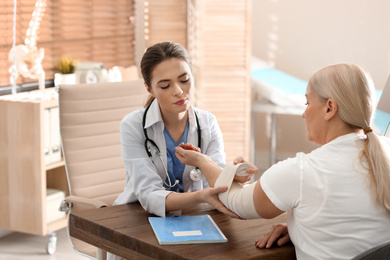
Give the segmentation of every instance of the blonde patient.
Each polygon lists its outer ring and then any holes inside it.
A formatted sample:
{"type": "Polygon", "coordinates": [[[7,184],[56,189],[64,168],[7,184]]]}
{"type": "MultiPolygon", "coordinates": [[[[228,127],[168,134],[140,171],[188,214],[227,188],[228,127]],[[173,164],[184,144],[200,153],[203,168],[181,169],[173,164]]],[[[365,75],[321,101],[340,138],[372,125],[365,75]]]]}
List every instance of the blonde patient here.
{"type": "MultiPolygon", "coordinates": [[[[258,248],[270,248],[274,243],[281,247],[291,240],[295,247],[297,259],[349,259],[375,246],[390,240],[390,138],[376,135],[371,128],[376,102],[374,85],[369,75],[359,66],[352,64],[336,64],[318,70],[309,80],[306,92],[306,108],[302,116],[305,121],[309,140],[322,146],[310,153],[297,153],[296,157],[275,164],[262,175],[259,181],[249,186],[254,190],[249,194],[243,188],[234,192],[245,194],[245,200],[253,200],[252,204],[258,217],[273,218],[287,211],[287,223],[273,226],[267,234],[254,241],[258,248]]],[[[199,167],[207,178],[211,187],[228,172],[212,162],[208,156],[178,147],[176,147],[176,155],[182,163],[199,167]]],[[[247,173],[256,173],[258,169],[254,165],[247,173]]],[[[234,163],[245,162],[243,158],[238,157],[234,163]]],[[[248,179],[242,177],[234,180],[241,182],[248,179]]],[[[222,201],[225,205],[236,203],[231,201],[222,201]]],[[[241,216],[242,212],[234,212],[241,216]]],[[[227,200],[233,200],[236,195],[227,200]]]]}

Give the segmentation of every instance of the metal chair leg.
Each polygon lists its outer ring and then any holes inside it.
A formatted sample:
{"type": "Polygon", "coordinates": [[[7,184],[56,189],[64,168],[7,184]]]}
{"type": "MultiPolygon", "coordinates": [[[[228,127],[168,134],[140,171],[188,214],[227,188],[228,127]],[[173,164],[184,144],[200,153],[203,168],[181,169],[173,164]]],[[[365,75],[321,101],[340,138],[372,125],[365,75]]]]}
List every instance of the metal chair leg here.
{"type": "Polygon", "coordinates": [[[97,249],[97,260],[106,260],[107,258],[107,252],[105,250],[98,248],[97,249]]]}

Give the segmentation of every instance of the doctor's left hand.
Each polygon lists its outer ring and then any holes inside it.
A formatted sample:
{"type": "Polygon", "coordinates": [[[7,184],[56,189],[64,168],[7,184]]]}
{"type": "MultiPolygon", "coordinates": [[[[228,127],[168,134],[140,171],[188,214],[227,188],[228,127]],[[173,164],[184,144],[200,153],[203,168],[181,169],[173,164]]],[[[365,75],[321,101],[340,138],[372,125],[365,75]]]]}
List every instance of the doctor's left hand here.
{"type": "Polygon", "coordinates": [[[200,195],[202,201],[207,203],[209,204],[222,213],[231,217],[241,219],[238,215],[226,208],[223,203],[219,200],[218,195],[220,193],[224,192],[229,188],[226,186],[217,186],[219,187],[211,188],[211,187],[201,190],[197,191],[200,195]]]}

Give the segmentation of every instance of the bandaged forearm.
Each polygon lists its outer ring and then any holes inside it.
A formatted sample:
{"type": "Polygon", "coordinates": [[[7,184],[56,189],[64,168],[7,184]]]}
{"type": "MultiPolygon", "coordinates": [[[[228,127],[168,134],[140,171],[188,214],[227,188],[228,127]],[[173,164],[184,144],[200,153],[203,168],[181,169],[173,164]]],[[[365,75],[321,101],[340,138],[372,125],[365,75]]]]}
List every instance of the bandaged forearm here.
{"type": "Polygon", "coordinates": [[[254,203],[253,196],[254,190],[256,183],[253,183],[245,187],[238,183],[234,181],[235,174],[242,174],[249,165],[243,164],[239,164],[235,165],[230,161],[225,167],[216,181],[214,187],[223,186],[228,186],[228,190],[218,195],[221,202],[230,210],[237,214],[241,217],[245,219],[262,218],[257,212],[254,203]]]}

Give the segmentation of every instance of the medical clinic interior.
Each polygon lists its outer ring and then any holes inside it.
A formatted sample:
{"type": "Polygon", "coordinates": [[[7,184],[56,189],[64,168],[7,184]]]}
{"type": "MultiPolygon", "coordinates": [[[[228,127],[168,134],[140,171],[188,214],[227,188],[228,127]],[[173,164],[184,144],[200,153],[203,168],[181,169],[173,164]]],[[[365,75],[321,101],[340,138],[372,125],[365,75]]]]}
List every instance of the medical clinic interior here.
{"type": "MultiPolygon", "coordinates": [[[[207,241],[203,236],[210,229],[191,231],[196,240],[163,243],[151,221],[160,216],[136,200],[112,205],[127,186],[136,191],[148,185],[149,179],[141,178],[134,184],[128,172],[136,173],[137,167],[131,168],[125,157],[122,121],[129,114],[144,108],[150,94],[156,93],[148,85],[140,65],[148,48],[162,42],[172,42],[185,49],[190,59],[191,103],[196,120],[188,115],[190,136],[192,118],[195,128],[193,146],[198,147],[209,136],[199,110],[208,111],[218,124],[216,130],[224,141],[219,151],[227,166],[240,156],[256,170],[240,188],[244,190],[281,162],[289,162],[299,154],[309,154],[321,148],[322,144],[312,140],[304,113],[309,104],[307,90],[310,77],[324,67],[341,63],[356,64],[369,74],[375,87],[374,116],[369,128],[361,127],[366,135],[389,136],[390,102],[390,2],[386,0],[294,0],[63,0],[1,0],[0,8],[0,259],[223,259],[351,259],[390,259],[390,241],[383,239],[374,245],[348,247],[347,241],[356,234],[346,234],[341,240],[348,257],[332,258],[338,249],[326,244],[314,258],[307,257],[306,252],[316,252],[300,244],[303,237],[290,222],[299,216],[272,204],[279,212],[275,218],[247,219],[226,205],[219,195],[213,195],[224,208],[234,211],[237,218],[229,216],[205,203],[183,209],[175,219],[199,215],[211,216],[211,222],[223,239],[207,241]],[[269,248],[260,248],[256,241],[279,223],[286,223],[292,240],[281,246],[275,244],[269,248]],[[381,254],[369,258],[367,251],[381,254]]],[[[143,116],[143,130],[133,136],[138,141],[147,162],[144,167],[156,167],[166,159],[166,150],[158,147],[161,161],[155,162],[150,154],[151,143],[160,142],[146,128],[150,121],[143,116]]],[[[175,186],[169,178],[170,163],[159,181],[162,185],[175,186]]],[[[189,236],[172,232],[175,239],[189,236]]],[[[213,141],[208,146],[200,149],[201,154],[211,147],[213,141]]],[[[155,113],[152,101],[149,114],[155,113]]],[[[362,224],[367,235],[371,229],[362,224]]],[[[209,179],[204,171],[201,178],[209,179]]]]}

